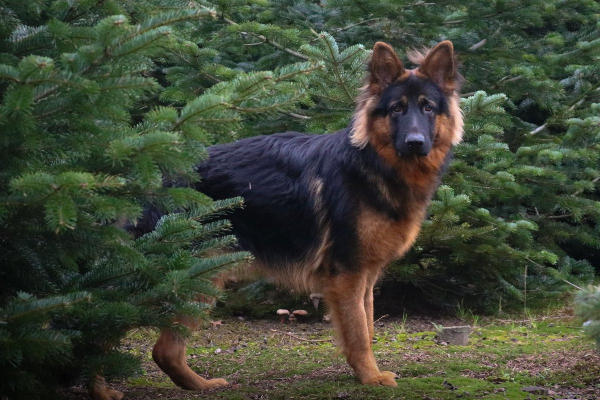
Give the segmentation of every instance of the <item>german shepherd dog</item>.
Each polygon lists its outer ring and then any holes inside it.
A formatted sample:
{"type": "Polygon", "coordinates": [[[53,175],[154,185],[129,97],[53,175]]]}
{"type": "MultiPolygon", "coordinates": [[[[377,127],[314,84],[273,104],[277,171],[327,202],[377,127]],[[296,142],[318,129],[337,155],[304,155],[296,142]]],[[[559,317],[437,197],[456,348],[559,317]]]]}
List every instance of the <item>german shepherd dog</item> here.
{"type": "MultiPolygon", "coordinates": [[[[289,288],[310,290],[323,293],[337,336],[337,342],[361,384],[395,386],[395,373],[379,370],[371,348],[373,336],[373,287],[387,264],[403,255],[415,241],[428,206],[451,156],[451,148],[462,140],[463,123],[458,94],[461,77],[457,70],[452,43],[444,40],[428,52],[414,52],[411,59],[419,68],[406,70],[390,45],[380,42],[375,44],[369,67],[369,77],[358,98],[356,112],[348,128],[329,135],[313,135],[291,132],[248,138],[229,144],[210,147],[208,160],[196,168],[202,179],[195,188],[215,199],[242,196],[246,206],[230,214],[234,234],[238,237],[240,246],[254,255],[256,268],[268,278],[289,288]]],[[[185,340],[164,331],[153,349],[153,357],[159,366],[178,385],[186,389],[197,390],[227,385],[224,379],[206,380],[192,371],[185,362],[185,340]]],[[[194,329],[195,323],[185,322],[194,329]]]]}

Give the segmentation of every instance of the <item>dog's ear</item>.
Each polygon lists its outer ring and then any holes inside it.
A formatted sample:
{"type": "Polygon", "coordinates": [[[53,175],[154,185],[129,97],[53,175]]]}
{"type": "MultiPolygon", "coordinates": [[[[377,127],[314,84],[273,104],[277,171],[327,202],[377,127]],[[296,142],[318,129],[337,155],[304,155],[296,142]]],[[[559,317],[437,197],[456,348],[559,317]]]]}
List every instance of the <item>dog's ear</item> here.
{"type": "Polygon", "coordinates": [[[404,67],[392,47],[385,43],[381,42],[377,42],[374,46],[373,51],[372,58],[369,64],[370,78],[370,82],[369,87],[372,93],[379,93],[386,87],[404,73],[404,67]]]}
{"type": "Polygon", "coordinates": [[[438,84],[444,91],[451,92],[455,90],[459,80],[460,76],[457,71],[452,41],[443,41],[430,50],[422,62],[418,69],[424,75],[438,84]]]}

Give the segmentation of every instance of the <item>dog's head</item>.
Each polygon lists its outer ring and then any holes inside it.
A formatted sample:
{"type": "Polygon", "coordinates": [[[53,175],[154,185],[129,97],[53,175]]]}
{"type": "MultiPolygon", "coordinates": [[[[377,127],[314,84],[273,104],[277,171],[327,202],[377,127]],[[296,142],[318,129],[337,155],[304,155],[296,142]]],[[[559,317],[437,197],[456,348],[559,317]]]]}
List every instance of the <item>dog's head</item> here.
{"type": "Polygon", "coordinates": [[[358,105],[352,130],[352,143],[360,149],[370,143],[386,158],[399,157],[427,157],[436,146],[449,147],[460,142],[462,135],[462,115],[458,106],[459,101],[457,91],[462,78],[457,71],[453,47],[451,41],[443,41],[428,52],[413,52],[410,60],[420,65],[416,69],[406,70],[393,49],[387,44],[380,42],[375,44],[372,58],[370,62],[368,82],[358,100],[358,105]]]}

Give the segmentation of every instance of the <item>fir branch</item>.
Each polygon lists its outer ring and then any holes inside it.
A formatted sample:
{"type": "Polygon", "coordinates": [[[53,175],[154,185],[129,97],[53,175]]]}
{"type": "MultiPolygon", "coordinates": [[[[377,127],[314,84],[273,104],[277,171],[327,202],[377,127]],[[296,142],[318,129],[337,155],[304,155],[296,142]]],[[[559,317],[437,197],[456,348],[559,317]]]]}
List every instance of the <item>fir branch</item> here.
{"type": "MultiPolygon", "coordinates": [[[[519,7],[515,7],[511,8],[507,11],[501,12],[496,12],[481,16],[477,16],[478,21],[479,20],[483,20],[488,19],[494,17],[500,16],[507,13],[514,13],[515,11],[523,9],[527,7],[527,5],[526,4],[519,7]]],[[[468,21],[465,19],[462,19],[458,20],[445,21],[441,24],[446,25],[454,25],[463,23],[468,21]]]]}
{"type": "MultiPolygon", "coordinates": [[[[81,11],[77,13],[73,13],[72,15],[68,15],[70,14],[74,11],[76,10],[75,5],[79,5],[79,3],[72,3],[72,4],[67,11],[67,12],[64,19],[62,20],[65,22],[71,22],[76,20],[80,18],[90,11],[89,10],[84,7],[81,7],[81,11]]],[[[98,0],[94,5],[94,6],[89,8],[95,8],[99,6],[103,5],[106,0],[98,0]]]]}
{"type": "Polygon", "coordinates": [[[352,28],[358,26],[368,23],[376,21],[380,21],[383,19],[379,17],[375,17],[373,18],[367,19],[362,21],[345,26],[345,27],[333,29],[334,32],[341,32],[352,28]]]}
{"type": "MultiPolygon", "coordinates": [[[[262,35],[249,32],[241,32],[246,35],[254,37],[258,39],[262,42],[269,45],[274,47],[286,53],[305,61],[309,61],[308,57],[296,51],[289,49],[273,40],[269,39],[262,35]]],[[[226,16],[221,16],[221,20],[231,25],[239,25],[231,19],[224,17],[226,16]]]]}
{"type": "Polygon", "coordinates": [[[347,88],[344,80],[341,75],[339,68],[338,60],[336,58],[336,53],[328,37],[322,32],[321,36],[324,40],[330,53],[331,57],[331,62],[334,68],[334,73],[337,79],[340,86],[343,90],[347,97],[349,101],[354,102],[354,96],[350,93],[348,88],[347,88]]]}
{"type": "MultiPolygon", "coordinates": [[[[568,108],[568,111],[572,111],[578,106],[582,104],[588,96],[589,91],[568,108]]],[[[528,133],[531,135],[534,135],[542,131],[547,127],[548,123],[549,122],[547,122],[528,133]]],[[[593,91],[600,91],[600,86],[599,86],[595,88],[594,87],[593,91]]]]}
{"type": "Polygon", "coordinates": [[[61,308],[68,307],[79,302],[91,300],[91,295],[86,292],[77,293],[63,296],[57,296],[48,298],[40,299],[15,300],[3,309],[0,309],[0,315],[3,321],[11,323],[10,322],[26,318],[31,315],[38,314],[43,314],[61,308]]]}

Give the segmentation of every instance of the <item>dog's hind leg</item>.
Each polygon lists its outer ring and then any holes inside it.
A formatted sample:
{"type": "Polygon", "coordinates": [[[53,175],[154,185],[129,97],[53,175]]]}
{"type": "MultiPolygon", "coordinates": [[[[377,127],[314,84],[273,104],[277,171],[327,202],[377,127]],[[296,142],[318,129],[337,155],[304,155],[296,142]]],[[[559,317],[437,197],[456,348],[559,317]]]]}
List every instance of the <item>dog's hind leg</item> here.
{"type": "Polygon", "coordinates": [[[89,391],[90,396],[92,400],[119,400],[123,399],[124,395],[122,392],[108,388],[104,377],[97,375],[89,391]]]}
{"type": "Polygon", "coordinates": [[[378,275],[374,274],[367,277],[365,292],[364,297],[364,303],[365,311],[367,318],[367,325],[369,333],[370,342],[372,342],[374,335],[374,314],[373,303],[374,299],[373,294],[373,290],[376,282],[378,278],[378,275]]]}
{"type": "Polygon", "coordinates": [[[337,336],[339,345],[349,364],[353,369],[361,383],[372,385],[397,386],[394,373],[389,371],[379,371],[371,348],[373,331],[372,324],[372,304],[365,308],[365,303],[372,300],[372,284],[369,278],[363,273],[343,273],[328,278],[324,288],[325,299],[331,312],[331,316],[337,336]]]}
{"type": "MultiPolygon", "coordinates": [[[[185,339],[174,333],[164,330],[152,350],[152,357],[162,371],[166,373],[176,385],[184,389],[191,390],[201,390],[214,388],[227,385],[227,381],[219,378],[215,379],[204,379],[197,374],[187,365],[186,358],[186,350],[187,344],[185,339]]],[[[178,321],[194,331],[198,327],[198,323],[189,321],[178,321]]]]}

